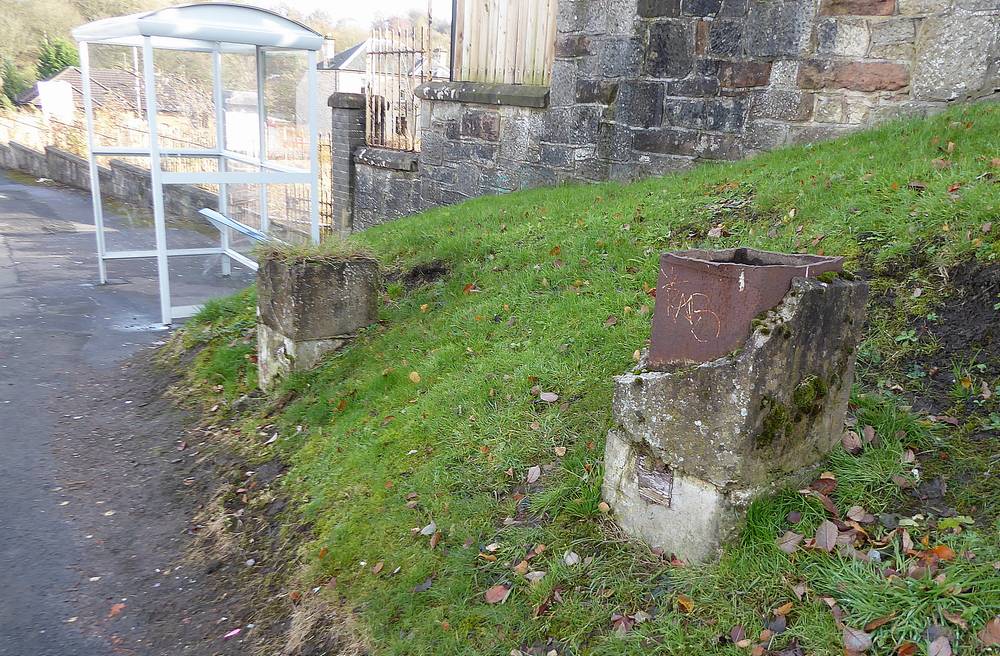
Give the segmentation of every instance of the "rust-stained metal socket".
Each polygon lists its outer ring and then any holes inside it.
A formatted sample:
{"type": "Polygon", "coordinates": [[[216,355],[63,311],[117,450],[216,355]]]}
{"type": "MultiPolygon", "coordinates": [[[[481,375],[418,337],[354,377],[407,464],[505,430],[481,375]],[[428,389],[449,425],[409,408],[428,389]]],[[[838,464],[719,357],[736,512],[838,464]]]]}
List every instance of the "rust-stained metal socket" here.
{"type": "Polygon", "coordinates": [[[794,277],[814,277],[825,272],[842,270],[843,258],[805,254],[785,254],[745,248],[718,250],[693,250],[669,252],[661,255],[648,363],[649,369],[663,369],[679,365],[706,362],[720,357],[742,346],[749,335],[753,319],[761,313],[778,305],[789,290],[794,277]]]}

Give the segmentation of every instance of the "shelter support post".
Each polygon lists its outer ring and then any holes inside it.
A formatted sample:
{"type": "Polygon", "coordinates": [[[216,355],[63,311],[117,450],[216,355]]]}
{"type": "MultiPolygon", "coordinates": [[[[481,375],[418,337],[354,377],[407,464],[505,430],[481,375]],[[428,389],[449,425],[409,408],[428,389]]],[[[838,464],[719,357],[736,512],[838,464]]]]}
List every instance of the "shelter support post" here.
{"type": "Polygon", "coordinates": [[[316,51],[308,51],[307,56],[308,71],[307,75],[308,93],[307,97],[311,100],[307,103],[308,115],[310,170],[311,175],[310,192],[310,237],[313,244],[318,244],[320,240],[319,215],[319,154],[317,104],[314,100],[317,95],[317,56],[316,51]]]}
{"type": "MultiPolygon", "coordinates": [[[[265,50],[260,46],[255,46],[255,52],[256,60],[257,108],[259,142],[257,158],[261,165],[259,170],[263,172],[265,170],[263,166],[267,156],[267,127],[265,109],[265,81],[266,73],[265,50]]],[[[268,199],[268,192],[267,183],[262,181],[259,192],[259,229],[266,234],[269,230],[268,199]]]]}
{"type": "Polygon", "coordinates": [[[161,317],[164,324],[172,324],[170,285],[162,181],[162,174],[157,117],[158,109],[152,41],[147,35],[143,40],[143,64],[150,154],[151,196],[152,195],[157,258],[157,270],[159,286],[161,317]]]}
{"type": "Polygon", "coordinates": [[[95,231],[98,259],[99,282],[103,285],[107,283],[107,276],[105,260],[106,251],[103,216],[103,208],[100,188],[99,167],[95,153],[94,118],[89,61],[88,43],[84,41],[79,43],[79,53],[85,116],[90,184],[95,225],[95,231]]]}
{"type": "MultiPolygon", "coordinates": [[[[212,53],[213,75],[213,94],[215,109],[216,139],[216,148],[219,153],[217,160],[219,172],[227,172],[227,161],[224,155],[226,139],[225,134],[225,113],[222,83],[222,59],[221,50],[222,44],[218,43],[212,53]]],[[[229,227],[225,227],[220,230],[220,247],[223,253],[221,260],[221,270],[223,276],[231,276],[231,259],[226,253],[230,250],[231,234],[229,227]]],[[[224,215],[228,215],[228,186],[224,183],[220,183],[218,190],[218,211],[224,215]]]]}

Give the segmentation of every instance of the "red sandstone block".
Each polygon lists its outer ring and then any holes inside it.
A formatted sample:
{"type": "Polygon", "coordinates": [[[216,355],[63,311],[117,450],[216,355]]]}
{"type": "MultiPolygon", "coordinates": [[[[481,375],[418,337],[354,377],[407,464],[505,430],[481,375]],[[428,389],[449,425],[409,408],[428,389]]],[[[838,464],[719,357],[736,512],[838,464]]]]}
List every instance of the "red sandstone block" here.
{"type": "Polygon", "coordinates": [[[823,0],[820,7],[820,15],[830,16],[843,15],[857,15],[878,16],[891,15],[895,12],[896,0],[823,0]]]}
{"type": "Polygon", "coordinates": [[[879,62],[860,62],[840,63],[811,60],[802,62],[799,69],[797,81],[799,86],[804,89],[838,88],[862,91],[892,91],[906,87],[910,80],[909,68],[902,64],[879,62]]]}
{"type": "Polygon", "coordinates": [[[726,62],[720,62],[719,78],[721,87],[736,88],[756,87],[768,85],[771,71],[771,62],[726,62]]]}

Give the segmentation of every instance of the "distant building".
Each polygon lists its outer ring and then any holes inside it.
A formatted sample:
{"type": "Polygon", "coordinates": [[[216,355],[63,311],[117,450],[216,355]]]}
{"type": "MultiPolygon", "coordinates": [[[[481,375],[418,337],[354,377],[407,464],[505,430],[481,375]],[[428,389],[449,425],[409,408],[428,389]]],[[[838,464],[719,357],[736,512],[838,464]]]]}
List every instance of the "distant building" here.
{"type": "MultiPolygon", "coordinates": [[[[37,82],[16,97],[15,104],[23,108],[32,108],[60,121],[71,122],[83,114],[83,98],[82,75],[79,67],[68,67],[47,80],[37,82]]],[[[118,69],[91,69],[92,98],[96,109],[109,105],[118,110],[141,115],[145,107],[145,89],[141,77],[128,70],[118,69]]],[[[192,109],[198,108],[200,103],[193,95],[197,95],[188,82],[180,78],[158,74],[158,111],[163,114],[192,114],[192,109]]],[[[204,100],[211,104],[211,98],[206,95],[204,100]]]]}

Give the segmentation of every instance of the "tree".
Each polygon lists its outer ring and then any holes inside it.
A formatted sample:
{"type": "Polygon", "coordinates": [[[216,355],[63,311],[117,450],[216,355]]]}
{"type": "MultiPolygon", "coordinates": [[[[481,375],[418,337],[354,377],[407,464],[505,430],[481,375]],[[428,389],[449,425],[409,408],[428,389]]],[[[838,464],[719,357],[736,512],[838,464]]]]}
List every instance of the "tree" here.
{"type": "Polygon", "coordinates": [[[41,80],[49,79],[66,68],[79,65],[79,55],[76,48],[68,41],[60,37],[50,38],[46,36],[40,46],[36,67],[37,78],[41,80]]]}
{"type": "Polygon", "coordinates": [[[31,80],[21,72],[13,62],[7,59],[0,58],[0,89],[2,89],[2,94],[0,94],[0,106],[9,107],[14,101],[18,95],[30,86],[31,80]]]}

